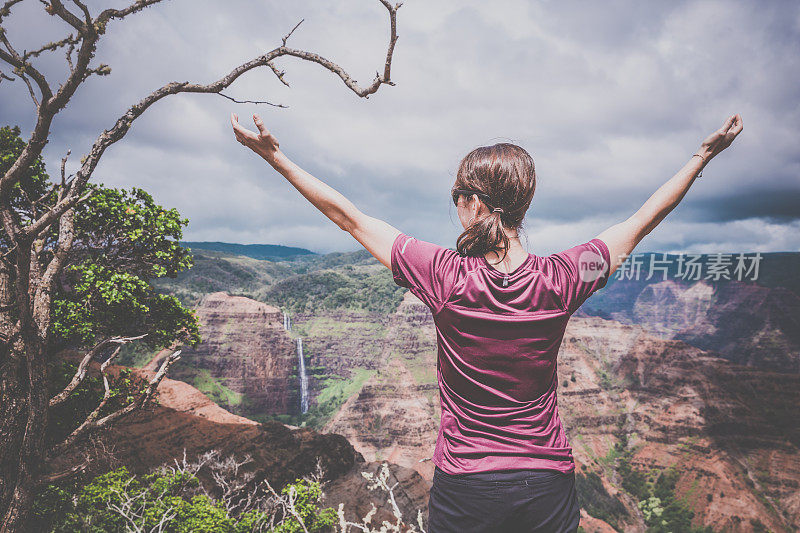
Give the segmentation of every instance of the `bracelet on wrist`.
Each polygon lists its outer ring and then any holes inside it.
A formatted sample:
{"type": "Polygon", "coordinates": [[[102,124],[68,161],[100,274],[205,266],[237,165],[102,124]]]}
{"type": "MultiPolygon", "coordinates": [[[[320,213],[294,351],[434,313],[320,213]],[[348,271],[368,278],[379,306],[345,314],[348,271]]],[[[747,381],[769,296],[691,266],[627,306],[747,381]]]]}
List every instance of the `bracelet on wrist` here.
{"type": "MultiPolygon", "coordinates": [[[[695,153],[692,157],[696,156],[701,158],[703,161],[703,165],[704,167],[707,163],[707,161],[705,157],[699,154],[695,153]]],[[[702,167],[700,171],[696,176],[697,178],[702,177],[703,168],[702,170],[702,167]]]]}

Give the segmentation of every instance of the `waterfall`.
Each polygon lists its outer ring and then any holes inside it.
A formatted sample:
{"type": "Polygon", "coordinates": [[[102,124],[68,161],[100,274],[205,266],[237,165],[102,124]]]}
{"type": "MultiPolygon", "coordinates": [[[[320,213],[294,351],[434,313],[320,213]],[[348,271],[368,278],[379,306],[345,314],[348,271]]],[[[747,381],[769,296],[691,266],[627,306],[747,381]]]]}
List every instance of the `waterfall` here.
{"type": "Polygon", "coordinates": [[[303,353],[302,338],[297,337],[297,353],[299,360],[299,368],[301,384],[301,413],[306,413],[308,409],[308,381],[306,373],[303,353]]]}
{"type": "Polygon", "coordinates": [[[283,326],[286,331],[291,331],[291,319],[289,315],[285,312],[283,314],[283,326]]]}

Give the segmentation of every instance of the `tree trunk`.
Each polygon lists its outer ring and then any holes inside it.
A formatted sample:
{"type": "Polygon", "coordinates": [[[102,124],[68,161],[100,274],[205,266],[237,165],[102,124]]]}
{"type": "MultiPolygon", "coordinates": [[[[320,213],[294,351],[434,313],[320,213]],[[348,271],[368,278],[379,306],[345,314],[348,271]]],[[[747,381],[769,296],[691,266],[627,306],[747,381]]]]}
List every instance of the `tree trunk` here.
{"type": "Polygon", "coordinates": [[[19,456],[27,419],[28,405],[27,398],[28,394],[23,385],[27,383],[27,372],[19,357],[12,356],[13,350],[9,350],[4,356],[0,372],[0,404],[2,408],[0,412],[0,519],[4,519],[11,503],[19,474],[19,456]]]}
{"type": "Polygon", "coordinates": [[[20,448],[28,404],[24,400],[28,394],[19,386],[27,380],[26,371],[10,337],[13,320],[11,305],[13,301],[13,287],[10,269],[4,261],[0,261],[0,337],[2,341],[0,348],[0,407],[0,517],[4,517],[12,496],[16,484],[18,459],[15,455],[20,448]]]}
{"type": "Polygon", "coordinates": [[[23,246],[17,256],[25,258],[15,266],[13,274],[7,264],[0,262],[0,330],[3,337],[3,348],[0,354],[0,443],[0,533],[24,531],[44,457],[44,443],[49,401],[46,376],[45,345],[32,318],[28,296],[28,276],[26,251],[23,246]]]}
{"type": "Polygon", "coordinates": [[[46,368],[40,346],[30,346],[25,358],[25,342],[19,342],[13,347],[3,367],[3,374],[0,378],[0,405],[4,406],[0,412],[0,521],[0,533],[23,531],[32,503],[44,457],[44,440],[49,402],[46,380],[46,368]]]}

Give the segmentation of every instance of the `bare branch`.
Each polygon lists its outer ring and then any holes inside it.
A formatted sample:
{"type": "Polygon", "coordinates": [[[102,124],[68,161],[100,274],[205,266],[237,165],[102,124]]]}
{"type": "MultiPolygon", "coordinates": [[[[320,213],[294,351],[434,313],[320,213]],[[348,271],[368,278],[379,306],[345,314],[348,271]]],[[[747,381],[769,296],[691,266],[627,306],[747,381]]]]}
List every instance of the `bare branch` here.
{"type": "Polygon", "coordinates": [[[82,12],[84,16],[84,21],[87,26],[92,25],[92,18],[90,13],[88,9],[84,3],[79,0],[71,0],[82,12]]]}
{"type": "Polygon", "coordinates": [[[78,31],[80,35],[85,35],[92,25],[87,26],[74,14],[65,7],[60,0],[51,0],[49,4],[43,0],[42,1],[48,14],[57,16],[63,20],[78,31]]]}
{"type": "Polygon", "coordinates": [[[66,189],[67,184],[66,183],[66,163],[71,153],[71,151],[69,148],[67,152],[62,159],[60,168],[61,182],[62,189],[66,189]]]}
{"type": "Polygon", "coordinates": [[[40,332],[48,332],[51,320],[51,309],[52,295],[55,288],[56,279],[67,259],[68,255],[72,248],[75,237],[74,218],[74,209],[68,209],[59,219],[59,233],[53,256],[41,276],[37,276],[39,282],[35,284],[35,295],[31,300],[35,302],[34,309],[34,317],[40,332]]]}
{"type": "MultiPolygon", "coordinates": [[[[274,71],[274,66],[269,64],[276,58],[287,55],[293,56],[316,63],[336,74],[356,94],[365,98],[376,92],[382,84],[394,85],[390,78],[390,70],[394,47],[397,40],[396,27],[396,12],[401,4],[392,5],[386,0],[379,0],[389,10],[391,33],[383,76],[378,74],[370,86],[362,88],[343,68],[324,57],[314,53],[288,48],[282,46],[238,66],[225,76],[207,85],[193,84],[186,82],[172,82],[158,89],[130,108],[123,116],[119,118],[110,130],[106,130],[98,137],[80,169],[76,174],[75,183],[69,195],[41,217],[23,230],[25,237],[39,233],[50,225],[68,209],[72,207],[80,200],[78,196],[94,170],[105,150],[125,136],[131,127],[134,120],[143,114],[151,105],[168,96],[180,93],[196,93],[219,94],[242,75],[260,66],[270,66],[274,71]]],[[[133,5],[142,8],[155,2],[140,1],[133,5]]]]}
{"type": "Polygon", "coordinates": [[[272,70],[278,78],[284,85],[288,87],[290,86],[288,82],[284,79],[285,71],[281,71],[277,69],[277,68],[272,61],[268,61],[267,64],[272,70]]]}
{"type": "Polygon", "coordinates": [[[87,78],[93,74],[97,75],[102,76],[110,75],[112,69],[106,64],[100,64],[99,66],[92,68],[87,68],[83,75],[83,80],[87,79],[87,78]]]}
{"type": "Polygon", "coordinates": [[[254,104],[267,104],[276,107],[282,108],[286,108],[288,106],[281,104],[276,104],[266,101],[241,100],[238,100],[234,98],[219,92],[218,94],[223,97],[236,103],[243,104],[247,103],[254,104]]]}
{"type": "Polygon", "coordinates": [[[73,46],[81,41],[80,39],[71,34],[61,40],[48,43],[38,49],[31,51],[25,51],[21,57],[22,61],[26,61],[32,57],[37,57],[45,52],[57,50],[59,48],[67,46],[73,46]]]}
{"type": "Polygon", "coordinates": [[[60,480],[71,477],[79,473],[84,471],[89,465],[89,461],[83,461],[83,462],[68,469],[64,471],[50,474],[41,477],[40,481],[44,483],[53,483],[60,480]]]}
{"type": "Polygon", "coordinates": [[[53,451],[53,455],[59,454],[70,446],[91,428],[95,426],[100,413],[107,403],[111,396],[111,390],[109,385],[108,378],[105,371],[109,361],[105,361],[101,366],[101,370],[104,388],[104,396],[98,405],[85,419],[65,440],[55,447],[53,451]]]}
{"type": "Polygon", "coordinates": [[[24,79],[29,88],[38,108],[39,104],[39,100],[33,95],[33,91],[29,81],[25,79],[25,75],[30,76],[38,86],[41,94],[41,101],[44,101],[52,96],[52,91],[44,75],[25,60],[20,55],[11,44],[8,39],[4,28],[0,27],[0,42],[5,46],[6,50],[0,49],[0,59],[13,67],[15,73],[24,79]]]}
{"type": "Polygon", "coordinates": [[[97,18],[97,24],[104,28],[105,24],[112,18],[120,19],[128,15],[138,12],[147,7],[161,2],[163,0],[139,0],[123,9],[105,9],[97,18]]]}
{"type": "Polygon", "coordinates": [[[66,53],[66,60],[68,64],[70,72],[74,72],[74,67],[72,59],[72,54],[74,50],[75,46],[75,43],[70,43],[67,48],[66,53]]]}
{"type": "Polygon", "coordinates": [[[0,9],[0,22],[2,22],[2,19],[9,15],[12,7],[23,0],[7,0],[0,9]]]}
{"type": "MultiPolygon", "coordinates": [[[[49,405],[51,408],[65,401],[78,385],[82,382],[85,377],[89,364],[103,349],[112,344],[122,345],[145,337],[147,334],[134,337],[112,337],[99,342],[89,351],[85,355],[81,361],[75,374],[69,384],[58,394],[51,399],[49,405]]],[[[112,356],[108,361],[113,360],[112,356]]]]}
{"type": "MultiPolygon", "coordinates": [[[[41,100],[38,111],[36,124],[28,142],[20,155],[0,179],[0,198],[4,198],[14,183],[18,182],[25,170],[41,153],[47,141],[53,118],[69,101],[81,82],[95,51],[99,35],[92,26],[87,27],[73,14],[67,10],[59,0],[52,0],[50,4],[46,4],[48,13],[57,15],[75,27],[82,38],[75,63],[71,68],[70,74],[54,96],[43,75],[28,62],[24,62],[8,42],[0,27],[0,38],[10,51],[0,50],[0,58],[15,67],[15,72],[25,73],[31,76],[40,88],[41,100]]],[[[3,224],[7,234],[12,241],[19,238],[30,239],[31,233],[23,232],[8,213],[3,212],[3,224]]],[[[58,213],[58,218],[71,206],[67,206],[58,213]]]]}
{"type": "Polygon", "coordinates": [[[20,73],[20,78],[23,80],[27,87],[30,95],[37,109],[40,107],[40,103],[36,96],[34,91],[32,85],[26,76],[20,73]]]}
{"type": "Polygon", "coordinates": [[[145,406],[152,396],[159,384],[166,375],[170,367],[175,361],[179,360],[181,351],[179,349],[164,360],[159,370],[151,380],[145,390],[140,396],[138,400],[130,404],[124,408],[116,412],[109,415],[98,421],[97,426],[104,426],[120,418],[141,407],[145,406]]]}
{"type": "Polygon", "coordinates": [[[304,20],[305,19],[301,19],[292,29],[289,33],[282,38],[282,42],[283,46],[285,46],[289,38],[300,25],[304,20]]]}
{"type": "MultiPolygon", "coordinates": [[[[286,502],[286,506],[291,515],[294,517],[304,532],[308,533],[308,531],[301,516],[297,510],[294,504],[297,496],[296,487],[292,485],[286,502]]],[[[276,492],[266,479],[263,482],[274,496],[280,500],[281,498],[276,492]]]]}
{"type": "Polygon", "coordinates": [[[291,55],[309,61],[317,63],[321,65],[339,76],[346,85],[354,92],[360,96],[366,98],[371,94],[375,93],[382,84],[394,85],[390,78],[391,66],[394,48],[398,38],[396,30],[396,13],[403,3],[399,3],[393,6],[388,0],[378,0],[385,6],[389,12],[390,20],[390,39],[385,62],[383,74],[377,73],[375,78],[370,86],[362,88],[350,76],[342,67],[317,54],[300,50],[293,49],[285,47],[285,44],[278,49],[284,52],[282,55],[291,55]]]}
{"type": "Polygon", "coordinates": [[[170,366],[180,358],[180,351],[176,351],[163,362],[159,370],[150,381],[145,389],[136,400],[112,413],[98,420],[98,416],[110,397],[110,390],[104,368],[112,361],[113,356],[101,365],[105,391],[104,396],[97,408],[89,415],[83,423],[70,434],[67,438],[52,449],[49,454],[51,457],[61,453],[92,429],[103,427],[121,418],[146,405],[149,400],[166,374],[170,366]]]}

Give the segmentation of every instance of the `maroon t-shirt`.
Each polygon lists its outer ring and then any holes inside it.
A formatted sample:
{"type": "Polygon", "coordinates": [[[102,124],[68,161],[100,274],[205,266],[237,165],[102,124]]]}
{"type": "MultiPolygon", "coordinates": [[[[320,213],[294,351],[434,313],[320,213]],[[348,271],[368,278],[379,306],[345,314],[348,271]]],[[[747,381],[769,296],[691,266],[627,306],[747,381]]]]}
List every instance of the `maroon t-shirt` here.
{"type": "Polygon", "coordinates": [[[457,252],[401,233],[392,244],[391,267],[395,283],[410,290],[431,309],[437,332],[437,378],[440,392],[441,422],[432,462],[450,474],[518,469],[541,468],[570,473],[575,469],[573,456],[559,416],[557,401],[557,356],[568,319],[592,293],[605,286],[608,279],[609,251],[606,243],[596,238],[562,252],[542,257],[530,253],[523,264],[507,275],[493,267],[484,257],[462,257],[457,252]]]}

